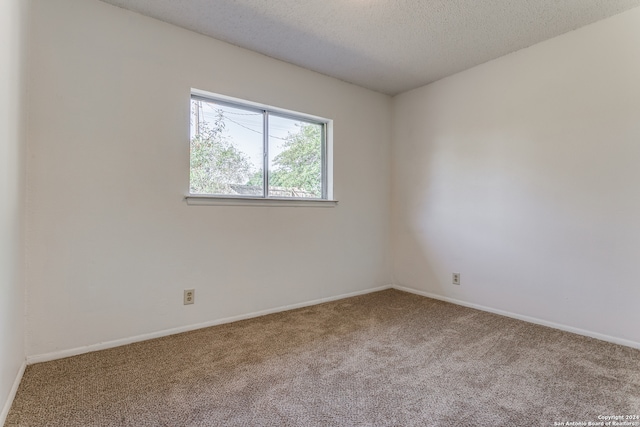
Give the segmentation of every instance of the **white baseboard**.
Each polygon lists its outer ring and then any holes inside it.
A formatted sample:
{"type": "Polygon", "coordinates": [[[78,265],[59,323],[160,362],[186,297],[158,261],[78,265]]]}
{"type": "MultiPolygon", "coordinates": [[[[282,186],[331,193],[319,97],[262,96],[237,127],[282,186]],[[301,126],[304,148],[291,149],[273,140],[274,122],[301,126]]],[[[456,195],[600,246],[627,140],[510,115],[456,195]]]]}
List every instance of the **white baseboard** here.
{"type": "Polygon", "coordinates": [[[27,364],[25,359],[22,364],[17,374],[12,387],[10,391],[6,401],[0,413],[0,426],[3,426],[5,422],[10,410],[18,389],[26,368],[27,364]]]}
{"type": "Polygon", "coordinates": [[[392,284],[380,287],[374,288],[309,301],[240,315],[185,326],[163,330],[131,337],[64,350],[37,355],[27,356],[27,364],[32,364],[55,360],[87,353],[116,347],[147,340],[190,331],[233,322],[309,306],[346,298],[380,291],[392,288],[392,284]]]}
{"type": "Polygon", "coordinates": [[[407,287],[394,285],[393,288],[399,290],[459,305],[516,319],[525,321],[531,323],[549,327],[556,329],[605,341],[638,349],[640,349],[640,343],[616,337],[581,329],[536,318],[489,307],[439,295],[407,287]]]}
{"type": "MultiPolygon", "coordinates": [[[[593,338],[634,348],[640,349],[640,343],[616,337],[593,332],[528,316],[518,314],[431,293],[407,287],[395,285],[389,285],[380,287],[323,298],[295,304],[282,306],[270,309],[185,326],[158,331],[126,338],[43,354],[28,356],[25,364],[31,364],[55,360],[76,355],[112,348],[133,343],[180,333],[257,317],[261,316],[319,304],[360,295],[376,292],[388,289],[395,289],[480,310],[497,314],[593,338]]],[[[24,373],[24,366],[19,377],[24,373]]],[[[18,381],[14,387],[17,391],[18,381]]]]}

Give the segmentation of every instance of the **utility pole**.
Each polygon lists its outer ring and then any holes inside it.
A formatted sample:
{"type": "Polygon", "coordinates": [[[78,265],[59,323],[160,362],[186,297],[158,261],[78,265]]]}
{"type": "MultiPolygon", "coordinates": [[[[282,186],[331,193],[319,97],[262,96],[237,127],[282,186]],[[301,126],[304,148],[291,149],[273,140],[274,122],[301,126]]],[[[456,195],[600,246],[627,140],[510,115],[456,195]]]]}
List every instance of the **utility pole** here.
{"type": "Polygon", "coordinates": [[[194,136],[196,137],[200,136],[201,131],[200,126],[201,126],[200,121],[200,111],[202,107],[202,105],[201,101],[195,101],[193,105],[193,111],[192,113],[193,115],[195,134],[194,136]]]}

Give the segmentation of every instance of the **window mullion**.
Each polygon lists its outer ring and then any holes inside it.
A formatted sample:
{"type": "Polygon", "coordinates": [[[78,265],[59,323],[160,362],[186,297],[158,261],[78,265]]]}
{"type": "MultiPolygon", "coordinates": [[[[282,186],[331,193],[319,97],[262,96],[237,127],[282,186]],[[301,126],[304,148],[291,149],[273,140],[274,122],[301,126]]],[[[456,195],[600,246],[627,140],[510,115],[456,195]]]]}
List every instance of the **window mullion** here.
{"type": "Polygon", "coordinates": [[[269,131],[268,133],[269,125],[269,113],[265,110],[263,113],[263,172],[263,197],[268,199],[269,193],[269,131]]]}
{"type": "Polygon", "coordinates": [[[326,141],[327,141],[326,135],[327,129],[327,123],[323,123],[321,130],[321,169],[322,193],[321,195],[322,199],[327,199],[327,194],[328,178],[327,174],[328,170],[327,163],[327,151],[328,149],[326,141]]]}

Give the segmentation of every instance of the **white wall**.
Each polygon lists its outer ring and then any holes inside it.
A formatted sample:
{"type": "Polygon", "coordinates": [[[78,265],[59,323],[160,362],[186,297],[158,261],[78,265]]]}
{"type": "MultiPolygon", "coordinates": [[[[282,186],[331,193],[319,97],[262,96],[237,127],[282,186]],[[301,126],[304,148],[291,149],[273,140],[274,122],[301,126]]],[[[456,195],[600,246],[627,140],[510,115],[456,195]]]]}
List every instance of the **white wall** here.
{"type": "Polygon", "coordinates": [[[388,97],[93,0],[35,0],[31,45],[30,114],[28,225],[29,293],[27,355],[36,356],[125,338],[377,287],[391,283],[389,246],[391,101],[388,97]],[[334,119],[334,195],[340,202],[337,208],[308,208],[187,206],[183,200],[188,190],[189,95],[191,87],[334,119]],[[182,293],[184,288],[196,288],[196,305],[182,306],[182,293]]]}
{"type": "Polygon", "coordinates": [[[579,329],[640,346],[640,112],[640,9],[635,9],[396,97],[394,101],[392,229],[396,282],[401,285],[466,302],[579,329]],[[451,272],[461,272],[462,286],[451,285],[451,272]]]}
{"type": "Polygon", "coordinates": [[[25,61],[24,38],[26,16],[24,0],[0,0],[0,176],[0,384],[0,425],[2,425],[12,399],[12,390],[25,359],[24,342],[24,292],[23,269],[24,169],[24,155],[23,108],[24,90],[23,77],[25,61]]]}

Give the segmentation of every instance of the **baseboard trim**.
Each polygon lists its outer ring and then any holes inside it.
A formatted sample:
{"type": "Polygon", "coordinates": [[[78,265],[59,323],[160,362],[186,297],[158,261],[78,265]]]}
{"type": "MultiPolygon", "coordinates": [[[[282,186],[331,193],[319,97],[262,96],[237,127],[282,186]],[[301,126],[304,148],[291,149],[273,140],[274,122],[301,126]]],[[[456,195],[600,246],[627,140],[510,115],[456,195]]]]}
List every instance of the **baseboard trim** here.
{"type": "MultiPolygon", "coordinates": [[[[50,361],[139,342],[171,335],[238,321],[315,305],[351,297],[390,289],[394,289],[463,306],[509,317],[601,340],[634,348],[640,349],[640,343],[616,337],[598,333],[519,314],[448,297],[400,285],[388,285],[379,287],[328,297],[313,300],[235,316],[174,328],[158,331],[146,334],[64,350],[37,355],[27,356],[26,361],[20,371],[12,390],[9,401],[12,402],[25,369],[26,365],[50,361]]],[[[0,416],[0,422],[8,413],[11,403],[8,403],[0,416]]]]}
{"type": "Polygon", "coordinates": [[[69,349],[42,354],[37,355],[27,356],[26,363],[32,364],[50,361],[96,351],[108,349],[133,343],[204,328],[248,319],[266,315],[320,304],[328,302],[389,289],[393,288],[392,284],[380,287],[367,289],[335,296],[322,298],[300,303],[282,306],[274,308],[195,324],[163,330],[141,335],[69,349]]]}
{"type": "Polygon", "coordinates": [[[460,300],[416,289],[403,286],[394,285],[393,288],[399,290],[459,305],[512,318],[572,333],[589,337],[608,342],[638,349],[640,349],[640,343],[633,341],[594,332],[536,318],[481,305],[460,300]]]}
{"type": "Polygon", "coordinates": [[[10,391],[6,401],[0,414],[0,426],[4,426],[5,422],[10,410],[14,400],[23,376],[26,368],[27,364],[26,360],[24,360],[17,374],[12,387],[10,391]]]}

